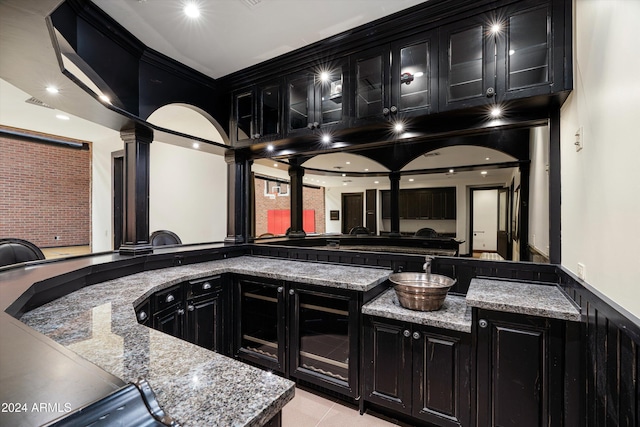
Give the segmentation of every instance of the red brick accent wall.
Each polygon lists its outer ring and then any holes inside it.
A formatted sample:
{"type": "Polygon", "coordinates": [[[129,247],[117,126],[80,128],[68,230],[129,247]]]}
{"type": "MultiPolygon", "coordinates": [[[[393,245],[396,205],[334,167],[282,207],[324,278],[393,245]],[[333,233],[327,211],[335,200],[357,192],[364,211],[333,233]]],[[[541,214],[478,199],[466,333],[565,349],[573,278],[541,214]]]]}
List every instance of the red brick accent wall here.
{"type": "MultiPolygon", "coordinates": [[[[268,223],[267,212],[270,210],[286,210],[290,209],[290,197],[277,195],[273,199],[264,195],[265,179],[255,178],[255,235],[258,236],[268,231],[268,223]]],[[[313,188],[304,186],[303,189],[303,210],[315,210],[315,229],[316,233],[325,233],[325,217],[324,188],[313,188]]]]}
{"type": "MultiPolygon", "coordinates": [[[[90,245],[91,231],[91,151],[23,140],[0,134],[0,238],[10,237],[28,240],[40,247],[48,247],[82,245],[90,245]],[[59,240],[55,240],[54,236],[59,236],[59,240]]],[[[84,142],[56,136],[46,135],[20,129],[20,132],[40,135],[73,142],[84,142]]]]}

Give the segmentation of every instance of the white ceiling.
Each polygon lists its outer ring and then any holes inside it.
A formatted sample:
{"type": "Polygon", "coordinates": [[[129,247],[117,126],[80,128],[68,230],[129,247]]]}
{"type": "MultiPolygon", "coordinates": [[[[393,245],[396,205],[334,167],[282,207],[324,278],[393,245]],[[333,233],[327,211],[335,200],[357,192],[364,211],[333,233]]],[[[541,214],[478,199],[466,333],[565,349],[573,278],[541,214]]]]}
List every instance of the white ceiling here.
{"type": "Polygon", "coordinates": [[[220,77],[302,47],[421,3],[426,0],[93,0],[94,3],[123,26],[146,45],[213,78],[220,77]],[[200,5],[201,15],[197,18],[189,18],[181,11],[187,1],[200,5]],[[247,5],[257,3],[253,8],[247,5]]]}

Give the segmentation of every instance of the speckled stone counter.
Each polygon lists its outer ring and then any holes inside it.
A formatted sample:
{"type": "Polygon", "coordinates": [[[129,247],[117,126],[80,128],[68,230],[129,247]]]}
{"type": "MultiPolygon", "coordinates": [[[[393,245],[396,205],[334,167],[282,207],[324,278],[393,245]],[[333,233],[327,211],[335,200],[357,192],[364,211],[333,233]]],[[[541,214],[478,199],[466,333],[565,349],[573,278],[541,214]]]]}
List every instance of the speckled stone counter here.
{"type": "Polygon", "coordinates": [[[466,302],[468,306],[477,308],[565,320],[578,322],[582,320],[580,312],[576,306],[555,286],[476,278],[471,280],[470,286],[466,298],[466,302]]]}
{"type": "Polygon", "coordinates": [[[293,382],[138,324],[135,316],[134,305],[152,293],[182,281],[227,272],[288,280],[324,286],[358,290],[367,290],[387,279],[390,270],[340,266],[255,257],[235,258],[144,272],[86,287],[24,314],[22,321],[100,367],[127,382],[145,377],[156,394],[159,402],[169,415],[184,425],[233,426],[246,426],[262,425],[282,409],[295,393],[293,382]]]}
{"type": "Polygon", "coordinates": [[[372,301],[364,305],[362,310],[363,314],[376,316],[446,329],[470,333],[472,321],[471,316],[471,309],[466,305],[464,297],[452,295],[447,296],[441,309],[437,311],[424,312],[406,309],[399,304],[395,290],[389,289],[372,301]]]}
{"type": "Polygon", "coordinates": [[[343,244],[339,246],[339,250],[354,250],[376,252],[383,252],[400,253],[424,255],[443,256],[455,256],[458,251],[451,249],[427,248],[418,247],[382,246],[377,247],[369,245],[345,245],[343,244]]]}

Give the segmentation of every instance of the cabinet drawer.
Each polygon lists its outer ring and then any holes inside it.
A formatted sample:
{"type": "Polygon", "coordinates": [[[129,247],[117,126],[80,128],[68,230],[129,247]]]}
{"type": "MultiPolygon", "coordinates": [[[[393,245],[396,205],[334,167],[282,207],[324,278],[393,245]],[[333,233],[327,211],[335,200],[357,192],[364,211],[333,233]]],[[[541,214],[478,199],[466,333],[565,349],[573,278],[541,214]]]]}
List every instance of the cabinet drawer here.
{"type": "Polygon", "coordinates": [[[209,277],[190,281],[189,281],[187,286],[188,291],[187,298],[193,298],[212,294],[216,292],[221,290],[222,284],[222,279],[221,275],[217,275],[209,277]]]}
{"type": "Polygon", "coordinates": [[[165,309],[173,306],[177,304],[182,301],[181,285],[176,285],[155,294],[153,298],[154,298],[154,306],[153,304],[154,312],[156,313],[165,309]]]}

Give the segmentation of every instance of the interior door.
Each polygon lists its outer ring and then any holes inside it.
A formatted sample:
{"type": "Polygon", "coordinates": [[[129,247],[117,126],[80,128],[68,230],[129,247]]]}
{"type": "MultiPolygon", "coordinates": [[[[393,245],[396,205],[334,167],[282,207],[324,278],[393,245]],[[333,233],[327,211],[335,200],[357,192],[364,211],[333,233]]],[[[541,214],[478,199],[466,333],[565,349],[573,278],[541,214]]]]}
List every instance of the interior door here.
{"type": "Polygon", "coordinates": [[[354,227],[363,225],[363,193],[344,193],[342,196],[342,209],[343,213],[342,230],[342,234],[348,234],[350,230],[354,227]]]}
{"type": "Polygon", "coordinates": [[[509,196],[509,188],[503,188],[498,190],[498,220],[497,243],[497,253],[505,259],[511,259],[511,238],[509,230],[510,219],[509,216],[510,211],[509,196]]]}

